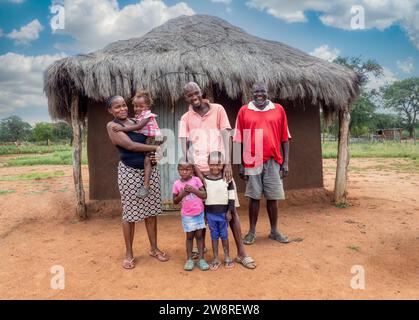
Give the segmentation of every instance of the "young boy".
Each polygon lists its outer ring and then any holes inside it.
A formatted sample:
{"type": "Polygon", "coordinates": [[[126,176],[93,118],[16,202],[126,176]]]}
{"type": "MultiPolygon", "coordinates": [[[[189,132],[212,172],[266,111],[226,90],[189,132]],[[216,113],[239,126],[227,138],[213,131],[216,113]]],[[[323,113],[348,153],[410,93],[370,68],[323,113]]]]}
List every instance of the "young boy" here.
{"type": "Polygon", "coordinates": [[[228,223],[231,219],[231,213],[235,208],[235,192],[233,182],[227,183],[223,178],[224,162],[224,158],[221,152],[217,151],[210,153],[208,157],[209,173],[205,178],[207,196],[205,202],[205,210],[207,222],[210,229],[214,259],[210,264],[210,269],[216,271],[221,264],[218,255],[218,248],[219,238],[221,238],[224,254],[224,264],[225,268],[230,269],[234,267],[234,264],[229,255],[228,228],[228,223]]]}
{"type": "MultiPolygon", "coordinates": [[[[150,109],[153,103],[150,93],[147,91],[139,90],[132,100],[134,108],[135,117],[137,121],[137,124],[124,127],[115,127],[113,131],[120,131],[125,132],[138,131],[147,137],[146,144],[159,145],[164,142],[164,138],[159,140],[156,138],[161,138],[161,133],[156,120],[157,115],[152,113],[150,109]]],[[[147,154],[144,161],[144,185],[140,187],[136,194],[137,197],[143,198],[147,197],[149,193],[151,172],[152,168],[149,155],[147,154]]]]}

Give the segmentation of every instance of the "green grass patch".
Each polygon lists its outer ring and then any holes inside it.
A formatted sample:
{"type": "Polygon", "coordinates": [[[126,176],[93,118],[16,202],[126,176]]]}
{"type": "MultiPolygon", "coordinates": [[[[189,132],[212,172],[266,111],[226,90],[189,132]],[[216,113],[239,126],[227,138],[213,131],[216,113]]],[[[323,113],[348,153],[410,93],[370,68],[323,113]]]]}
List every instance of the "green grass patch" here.
{"type": "Polygon", "coordinates": [[[20,146],[12,145],[0,145],[0,155],[26,154],[45,154],[52,153],[58,151],[71,151],[72,147],[69,145],[60,144],[47,146],[43,145],[29,144],[20,146]]]}
{"type": "Polygon", "coordinates": [[[14,175],[4,176],[0,177],[0,181],[8,181],[29,180],[41,180],[54,178],[64,176],[64,172],[62,171],[56,171],[54,172],[48,172],[44,173],[40,172],[27,173],[27,174],[14,175]]]}
{"type": "Polygon", "coordinates": [[[3,195],[11,193],[15,193],[17,191],[15,190],[1,190],[0,188],[0,195],[3,195]]]}
{"type": "MultiPolygon", "coordinates": [[[[387,141],[383,143],[379,142],[373,142],[351,143],[349,144],[350,156],[354,158],[408,158],[412,160],[419,160],[419,144],[414,145],[412,142],[397,142],[387,141]]],[[[337,141],[327,141],[322,144],[323,158],[328,159],[337,157],[337,141]]]]}
{"type": "Polygon", "coordinates": [[[350,206],[350,204],[346,202],[338,202],[340,203],[336,203],[335,206],[337,208],[342,209],[346,208],[350,206]]]}
{"type": "MultiPolygon", "coordinates": [[[[12,167],[19,166],[45,165],[72,165],[72,149],[64,151],[55,151],[52,153],[44,155],[30,155],[24,156],[8,159],[4,161],[4,166],[12,167]]],[[[82,155],[82,164],[87,164],[87,154],[84,148],[82,155]]]]}

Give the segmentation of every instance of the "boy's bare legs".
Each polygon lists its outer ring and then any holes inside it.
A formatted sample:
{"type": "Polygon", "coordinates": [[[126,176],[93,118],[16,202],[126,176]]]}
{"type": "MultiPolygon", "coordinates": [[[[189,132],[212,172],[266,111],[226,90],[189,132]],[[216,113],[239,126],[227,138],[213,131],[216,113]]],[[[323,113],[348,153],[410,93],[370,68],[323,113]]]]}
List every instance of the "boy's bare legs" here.
{"type": "Polygon", "coordinates": [[[214,271],[218,269],[221,264],[218,255],[218,246],[219,242],[218,239],[212,239],[213,258],[213,259],[210,263],[210,269],[214,271]]]}

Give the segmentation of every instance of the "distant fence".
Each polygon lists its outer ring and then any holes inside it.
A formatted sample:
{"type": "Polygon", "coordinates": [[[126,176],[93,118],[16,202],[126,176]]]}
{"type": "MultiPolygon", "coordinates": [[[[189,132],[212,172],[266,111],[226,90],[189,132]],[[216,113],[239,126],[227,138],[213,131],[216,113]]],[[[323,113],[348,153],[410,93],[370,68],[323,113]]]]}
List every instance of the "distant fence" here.
{"type": "MultiPolygon", "coordinates": [[[[387,132],[379,134],[375,133],[376,134],[370,134],[362,136],[355,137],[351,136],[350,137],[349,141],[352,143],[360,143],[375,142],[394,141],[401,142],[401,140],[404,140],[401,134],[401,131],[394,132],[390,133],[387,130],[387,132]]],[[[322,134],[321,136],[322,142],[331,141],[337,141],[339,137],[332,135],[322,134]]]]}

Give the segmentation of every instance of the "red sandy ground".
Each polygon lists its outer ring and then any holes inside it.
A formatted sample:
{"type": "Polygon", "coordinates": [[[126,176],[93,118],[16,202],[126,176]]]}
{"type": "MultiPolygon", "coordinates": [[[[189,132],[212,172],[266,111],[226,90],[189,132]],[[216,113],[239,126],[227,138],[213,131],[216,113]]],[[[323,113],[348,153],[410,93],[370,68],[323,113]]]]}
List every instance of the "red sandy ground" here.
{"type": "MultiPolygon", "coordinates": [[[[89,221],[79,222],[74,216],[71,166],[47,166],[8,168],[0,168],[0,176],[43,171],[65,171],[65,177],[36,181],[0,181],[0,190],[11,189],[17,192],[0,195],[0,299],[223,299],[342,299],[414,299],[419,299],[419,207],[417,201],[419,193],[419,173],[395,170],[394,162],[405,164],[406,160],[384,159],[352,159],[349,186],[350,207],[343,209],[335,208],[326,196],[333,188],[335,161],[325,160],[325,192],[309,191],[293,195],[288,192],[289,200],[280,206],[280,229],[291,237],[305,238],[303,242],[284,245],[268,239],[269,225],[265,209],[261,211],[255,244],[246,247],[259,266],[253,271],[236,264],[235,269],[202,272],[197,269],[189,273],[182,270],[185,257],[184,238],[178,213],[171,213],[158,218],[159,246],[170,254],[171,261],[162,263],[148,256],[148,244],[143,224],[138,224],[134,247],[137,265],[133,270],[121,269],[124,247],[119,213],[105,214],[98,209],[89,221]],[[65,290],[54,290],[49,286],[52,276],[50,272],[52,265],[62,265],[65,270],[65,290]],[[365,270],[365,290],[355,290],[350,287],[351,269],[355,265],[362,265],[365,270]]],[[[248,223],[245,200],[238,214],[240,214],[243,232],[247,231],[248,223]]],[[[232,257],[237,252],[231,240],[232,257]]],[[[84,168],[84,178],[89,172],[84,168]]],[[[210,260],[210,249],[206,256],[210,260]]]]}

